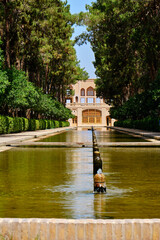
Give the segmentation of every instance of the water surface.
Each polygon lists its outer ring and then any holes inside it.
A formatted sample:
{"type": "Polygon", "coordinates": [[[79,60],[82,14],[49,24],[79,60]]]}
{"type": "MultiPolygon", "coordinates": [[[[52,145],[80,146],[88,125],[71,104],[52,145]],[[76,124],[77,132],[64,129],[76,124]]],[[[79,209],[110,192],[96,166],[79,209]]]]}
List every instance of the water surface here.
{"type": "MultiPolygon", "coordinates": [[[[92,140],[92,131],[84,128],[80,128],[77,132],[77,130],[72,130],[64,132],[60,134],[56,134],[56,135],[45,138],[40,140],[39,142],[91,142],[92,140]]],[[[97,137],[97,141],[100,142],[140,142],[145,141],[144,139],[121,133],[110,129],[105,128],[104,127],[102,131],[101,128],[97,128],[95,132],[97,137]]]]}
{"type": "Polygon", "coordinates": [[[104,219],[111,218],[160,218],[160,203],[159,199],[160,193],[160,163],[159,159],[160,153],[160,148],[130,148],[105,148],[101,149],[101,153],[103,160],[103,170],[106,176],[107,194],[93,194],[92,155],[92,149],[68,149],[64,148],[46,149],[41,148],[29,149],[17,148],[4,152],[0,152],[0,217],[14,217],[63,218],[93,218],[97,219],[100,218],[104,219]]]}

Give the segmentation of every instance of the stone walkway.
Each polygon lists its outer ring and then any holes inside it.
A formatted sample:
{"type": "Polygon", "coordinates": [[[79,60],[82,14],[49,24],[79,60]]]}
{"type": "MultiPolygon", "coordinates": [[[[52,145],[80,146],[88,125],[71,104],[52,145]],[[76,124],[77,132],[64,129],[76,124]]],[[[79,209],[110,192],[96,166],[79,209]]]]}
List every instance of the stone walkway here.
{"type": "MultiPolygon", "coordinates": [[[[64,131],[74,129],[73,127],[65,127],[63,128],[50,129],[44,130],[30,131],[18,133],[0,135],[0,152],[3,151],[10,149],[12,147],[22,147],[26,146],[30,147],[37,146],[37,147],[41,145],[43,147],[72,147],[70,148],[77,147],[75,148],[84,147],[92,147],[92,143],[90,142],[85,142],[84,138],[84,142],[78,143],[80,142],[72,143],[67,142],[63,143],[64,142],[58,143],[46,143],[34,142],[38,140],[40,140],[39,139],[49,135],[53,135],[64,131]]],[[[117,127],[110,127],[111,129],[133,135],[133,136],[137,136],[147,138],[148,142],[119,142],[121,143],[112,142],[98,143],[99,148],[100,147],[160,147],[160,132],[153,132],[145,131],[134,129],[123,128],[117,127]]]]}
{"type": "Polygon", "coordinates": [[[141,136],[147,138],[155,139],[156,140],[160,140],[160,132],[154,132],[142,130],[137,129],[133,129],[118,127],[109,127],[112,129],[122,132],[135,135],[141,136]]]}
{"type": "Polygon", "coordinates": [[[20,142],[33,139],[35,138],[35,139],[43,136],[55,134],[61,132],[68,130],[73,129],[73,127],[64,127],[62,128],[48,129],[44,130],[30,131],[22,132],[18,133],[6,134],[0,135],[0,146],[5,146],[19,142],[20,142]]]}

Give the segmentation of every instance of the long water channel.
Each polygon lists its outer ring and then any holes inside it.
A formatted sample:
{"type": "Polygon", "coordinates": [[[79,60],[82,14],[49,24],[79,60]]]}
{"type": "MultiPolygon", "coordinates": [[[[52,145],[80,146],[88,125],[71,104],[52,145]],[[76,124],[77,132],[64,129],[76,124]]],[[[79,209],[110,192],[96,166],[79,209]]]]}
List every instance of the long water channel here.
{"type": "MultiPolygon", "coordinates": [[[[75,219],[86,218],[102,219],[145,218],[160,218],[160,203],[159,199],[160,193],[160,148],[100,148],[101,156],[103,160],[103,171],[106,177],[107,194],[93,194],[93,167],[92,148],[14,148],[0,153],[0,217],[41,218],[71,218],[75,219]]],[[[82,131],[72,130],[49,138],[42,141],[59,141],[80,142],[82,141],[91,142],[92,136],[92,132],[87,130],[80,130],[82,131]]],[[[108,141],[113,142],[120,141],[124,142],[129,141],[144,141],[144,140],[127,135],[107,130],[100,131],[97,129],[96,133],[98,142],[104,142],[108,141]]]]}

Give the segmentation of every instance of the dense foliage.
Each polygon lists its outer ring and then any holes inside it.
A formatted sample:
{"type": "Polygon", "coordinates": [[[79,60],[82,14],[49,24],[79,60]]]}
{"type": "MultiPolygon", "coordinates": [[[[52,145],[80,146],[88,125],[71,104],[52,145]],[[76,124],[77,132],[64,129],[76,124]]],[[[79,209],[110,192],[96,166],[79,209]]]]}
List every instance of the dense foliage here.
{"type": "Polygon", "coordinates": [[[160,131],[160,122],[159,118],[148,117],[143,119],[137,120],[133,120],[129,119],[122,121],[118,121],[114,123],[116,124],[114,124],[116,127],[131,128],[144,130],[155,131],[160,131]]]}
{"type": "Polygon", "coordinates": [[[39,120],[35,119],[29,119],[20,117],[16,117],[12,118],[13,117],[4,116],[0,115],[0,134],[12,133],[30,130],[31,131],[39,130],[48,129],[52,128],[65,127],[69,126],[69,122],[65,121],[44,120],[42,119],[39,120]]]}
{"type": "Polygon", "coordinates": [[[31,118],[44,118],[62,120],[66,120],[72,117],[71,111],[63,106],[64,105],[54,99],[48,94],[44,94],[40,89],[35,87],[33,83],[28,81],[28,77],[26,75],[24,71],[18,70],[14,67],[10,68],[4,68],[3,66],[4,60],[2,51],[0,48],[0,113],[4,115],[13,116],[21,116],[31,118]]]}
{"type": "Polygon", "coordinates": [[[66,88],[71,83],[75,82],[76,79],[86,79],[88,76],[86,72],[81,69],[76,58],[76,53],[71,38],[73,30],[72,26],[74,23],[74,18],[71,14],[67,3],[60,0],[48,0],[44,1],[42,0],[38,1],[32,0],[2,0],[0,3],[0,33],[3,43],[3,47],[5,55],[5,63],[8,68],[14,65],[16,69],[25,71],[29,77],[29,81],[34,82],[35,85],[43,89],[44,92],[51,94],[59,100],[59,101],[64,102],[66,88]]]}
{"type": "Polygon", "coordinates": [[[0,3],[0,36],[2,41],[0,48],[0,113],[4,115],[29,117],[34,118],[48,118],[60,120],[64,120],[72,117],[71,111],[64,107],[65,98],[67,87],[78,79],[86,80],[88,75],[84,69],[81,69],[76,57],[76,53],[71,38],[73,30],[72,26],[76,20],[74,16],[71,15],[69,7],[66,2],[59,0],[48,0],[44,1],[26,0],[2,0],[0,3]]]}
{"type": "Polygon", "coordinates": [[[88,33],[84,38],[84,33],[82,37],[83,41],[86,38],[90,41],[95,55],[95,62],[96,74],[98,78],[96,82],[97,86],[97,93],[107,99],[112,100],[115,105],[121,105],[132,96],[133,96],[146,90],[154,80],[160,67],[160,29],[159,25],[160,19],[160,2],[157,0],[150,0],[146,1],[138,0],[98,0],[92,3],[92,6],[88,6],[89,12],[84,18],[85,23],[88,27],[88,33]]]}
{"type": "Polygon", "coordinates": [[[159,76],[160,65],[160,2],[156,0],[141,1],[141,0],[97,0],[87,7],[89,12],[82,16],[83,21],[87,26],[88,32],[78,37],[77,42],[82,45],[86,40],[90,41],[95,56],[95,60],[94,64],[96,69],[96,74],[98,77],[96,81],[97,94],[105,98],[108,103],[112,103],[115,107],[112,107],[110,111],[111,117],[120,120],[115,123],[117,126],[132,127],[151,130],[159,130],[160,104],[160,74],[159,76]]]}
{"type": "Polygon", "coordinates": [[[117,107],[113,107],[110,109],[110,113],[112,118],[118,119],[118,122],[115,122],[115,126],[121,127],[134,128],[146,130],[156,131],[160,131],[160,73],[159,73],[155,81],[150,85],[149,89],[140,94],[137,94],[133,97],[132,97],[121,106],[117,107]]]}
{"type": "Polygon", "coordinates": [[[130,97],[128,101],[125,102],[122,106],[116,107],[112,107],[110,110],[111,117],[120,120],[130,119],[135,120],[141,119],[145,118],[149,116],[154,118],[155,117],[159,117],[160,115],[160,75],[159,73],[155,81],[150,85],[149,89],[145,91],[140,94],[136,94],[134,97],[130,97]]]}

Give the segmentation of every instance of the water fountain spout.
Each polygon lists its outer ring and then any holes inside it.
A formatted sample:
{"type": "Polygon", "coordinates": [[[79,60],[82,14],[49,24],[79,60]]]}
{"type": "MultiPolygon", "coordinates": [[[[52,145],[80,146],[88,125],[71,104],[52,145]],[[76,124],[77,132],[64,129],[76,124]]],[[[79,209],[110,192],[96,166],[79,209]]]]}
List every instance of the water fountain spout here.
{"type": "Polygon", "coordinates": [[[106,191],[106,183],[104,174],[102,173],[102,169],[100,169],[96,172],[98,173],[94,176],[94,192],[101,193],[105,193],[106,191]]]}
{"type": "Polygon", "coordinates": [[[95,133],[93,128],[92,127],[92,132],[93,148],[93,166],[94,182],[94,192],[100,193],[104,193],[106,192],[106,188],[105,177],[103,173],[102,172],[102,161],[99,150],[97,143],[97,141],[95,133]]]}

